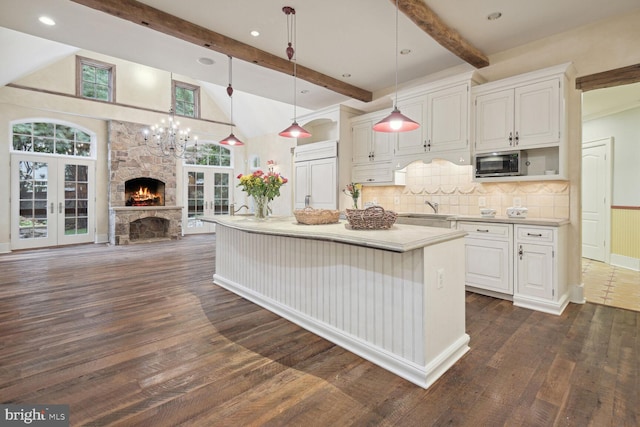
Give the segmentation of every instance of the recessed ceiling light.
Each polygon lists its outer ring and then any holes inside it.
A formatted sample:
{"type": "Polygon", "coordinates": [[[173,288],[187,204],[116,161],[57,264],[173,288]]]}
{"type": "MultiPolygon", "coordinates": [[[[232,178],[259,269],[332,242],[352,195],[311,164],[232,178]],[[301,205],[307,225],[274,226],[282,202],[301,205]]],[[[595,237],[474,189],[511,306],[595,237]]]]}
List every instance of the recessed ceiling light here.
{"type": "Polygon", "coordinates": [[[411,53],[411,50],[410,49],[402,49],[400,52],[401,55],[409,55],[407,54],[411,53]]]}
{"type": "Polygon", "coordinates": [[[260,32],[256,30],[253,30],[249,33],[254,37],[258,37],[260,34],[260,32]]]}
{"type": "Polygon", "coordinates": [[[197,60],[200,64],[205,65],[212,65],[216,62],[212,59],[207,57],[202,57],[197,60]]]}
{"type": "Polygon", "coordinates": [[[45,16],[41,16],[40,18],[39,16],[39,21],[44,24],[49,26],[53,26],[56,24],[54,20],[52,18],[45,16]]]}
{"type": "Polygon", "coordinates": [[[495,12],[488,15],[487,14],[487,19],[491,21],[493,21],[499,19],[502,15],[502,13],[500,12],[495,12]]]}

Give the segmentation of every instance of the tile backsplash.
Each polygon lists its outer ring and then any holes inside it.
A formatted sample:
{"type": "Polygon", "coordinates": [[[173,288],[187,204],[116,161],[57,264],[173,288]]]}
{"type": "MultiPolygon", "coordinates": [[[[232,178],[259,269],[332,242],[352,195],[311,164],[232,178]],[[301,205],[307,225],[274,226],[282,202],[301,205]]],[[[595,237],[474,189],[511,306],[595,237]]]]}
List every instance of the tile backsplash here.
{"type": "Polygon", "coordinates": [[[406,186],[364,186],[362,194],[364,203],[374,201],[385,208],[399,212],[432,213],[433,211],[424,201],[439,203],[439,213],[466,215],[479,215],[482,201],[484,201],[484,207],[495,209],[498,216],[506,216],[506,208],[519,205],[528,208],[528,218],[551,218],[560,219],[569,217],[569,181],[544,181],[485,183],[472,182],[473,172],[472,165],[460,166],[444,160],[435,160],[431,163],[415,162],[407,166],[406,186]]]}

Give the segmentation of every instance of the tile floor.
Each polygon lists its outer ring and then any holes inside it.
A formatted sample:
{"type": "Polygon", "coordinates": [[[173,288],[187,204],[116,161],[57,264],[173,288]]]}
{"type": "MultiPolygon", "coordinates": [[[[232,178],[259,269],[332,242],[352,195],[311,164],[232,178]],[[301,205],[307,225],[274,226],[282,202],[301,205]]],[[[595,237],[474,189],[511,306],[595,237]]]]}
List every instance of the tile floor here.
{"type": "Polygon", "coordinates": [[[584,258],[582,260],[582,268],[584,288],[584,295],[587,301],[600,304],[632,310],[636,311],[640,311],[640,272],[614,266],[604,263],[584,258]]]}

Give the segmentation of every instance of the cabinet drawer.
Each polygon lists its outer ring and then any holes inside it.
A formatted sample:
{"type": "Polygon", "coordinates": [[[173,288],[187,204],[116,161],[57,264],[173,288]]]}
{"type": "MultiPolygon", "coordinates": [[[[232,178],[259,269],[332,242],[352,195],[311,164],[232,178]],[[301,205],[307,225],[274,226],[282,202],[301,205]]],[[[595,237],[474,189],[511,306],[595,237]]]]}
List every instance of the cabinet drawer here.
{"type": "Polygon", "coordinates": [[[554,242],[554,234],[552,228],[542,228],[528,227],[518,226],[516,229],[517,240],[525,240],[539,242],[554,242]]]}
{"type": "Polygon", "coordinates": [[[458,225],[458,229],[463,230],[469,233],[469,236],[478,237],[485,237],[505,239],[509,239],[511,234],[510,232],[511,226],[510,224],[497,224],[493,223],[471,222],[460,222],[458,225]]]}

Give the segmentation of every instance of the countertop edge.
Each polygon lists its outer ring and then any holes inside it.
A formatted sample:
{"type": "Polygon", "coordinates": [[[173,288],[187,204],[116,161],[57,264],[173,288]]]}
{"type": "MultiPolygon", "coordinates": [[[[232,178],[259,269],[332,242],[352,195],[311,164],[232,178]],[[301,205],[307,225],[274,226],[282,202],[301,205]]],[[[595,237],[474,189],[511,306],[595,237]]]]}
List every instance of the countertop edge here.
{"type": "Polygon", "coordinates": [[[257,221],[249,217],[234,218],[226,215],[217,217],[201,217],[201,221],[214,223],[231,228],[250,233],[335,242],[396,252],[406,252],[464,237],[467,233],[461,230],[398,224],[393,225],[390,230],[350,230],[345,227],[346,222],[342,221],[336,224],[318,225],[310,225],[298,224],[294,217],[281,217],[271,218],[264,221],[257,221]],[[394,230],[402,231],[402,235],[396,234],[385,234],[394,232],[394,230]],[[300,227],[300,230],[296,230],[292,227],[300,227]],[[389,241],[384,237],[392,237],[389,241]]]}

